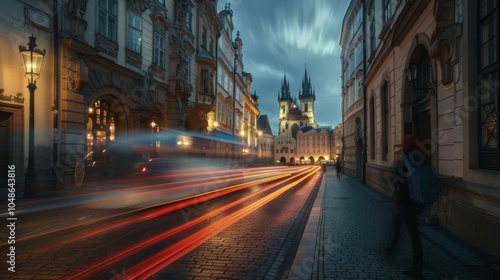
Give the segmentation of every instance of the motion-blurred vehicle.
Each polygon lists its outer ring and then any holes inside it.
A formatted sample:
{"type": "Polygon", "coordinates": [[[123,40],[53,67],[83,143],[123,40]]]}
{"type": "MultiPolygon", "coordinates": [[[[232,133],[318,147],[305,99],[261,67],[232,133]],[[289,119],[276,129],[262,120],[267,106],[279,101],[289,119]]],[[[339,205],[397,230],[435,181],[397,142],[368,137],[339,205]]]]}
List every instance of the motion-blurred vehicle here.
{"type": "Polygon", "coordinates": [[[240,138],[223,132],[214,132],[206,134],[188,131],[166,129],[150,135],[137,135],[137,137],[130,137],[129,141],[111,144],[105,148],[96,148],[85,156],[85,171],[84,184],[101,184],[111,179],[119,177],[121,178],[143,176],[143,177],[152,176],[166,175],[193,170],[222,168],[228,161],[228,153],[221,154],[216,151],[217,146],[219,150],[229,151],[233,149],[241,151],[242,143],[240,138]]]}

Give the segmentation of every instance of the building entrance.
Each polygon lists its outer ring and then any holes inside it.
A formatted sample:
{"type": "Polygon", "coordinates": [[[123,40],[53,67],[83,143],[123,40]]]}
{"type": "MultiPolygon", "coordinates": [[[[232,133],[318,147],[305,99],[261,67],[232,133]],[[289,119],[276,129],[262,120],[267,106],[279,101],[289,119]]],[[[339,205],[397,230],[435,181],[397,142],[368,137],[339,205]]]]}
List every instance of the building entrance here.
{"type": "MultiPolygon", "coordinates": [[[[11,161],[12,157],[9,151],[11,151],[10,138],[11,137],[9,131],[11,129],[9,125],[10,119],[12,117],[12,113],[0,111],[0,173],[0,180],[3,182],[7,182],[8,165],[14,163],[11,161]]],[[[1,184],[1,187],[7,187],[7,184],[1,184]]]]}

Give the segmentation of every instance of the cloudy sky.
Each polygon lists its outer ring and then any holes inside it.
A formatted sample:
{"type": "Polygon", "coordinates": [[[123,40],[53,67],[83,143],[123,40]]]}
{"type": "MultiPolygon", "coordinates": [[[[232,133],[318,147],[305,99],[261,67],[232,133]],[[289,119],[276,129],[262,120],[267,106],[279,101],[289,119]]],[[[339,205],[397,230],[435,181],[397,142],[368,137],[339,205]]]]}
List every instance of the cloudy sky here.
{"type": "Polygon", "coordinates": [[[233,11],[233,21],[235,29],[233,39],[238,29],[243,43],[243,55],[244,71],[251,73],[253,78],[252,94],[255,90],[260,100],[259,108],[262,115],[268,115],[274,135],[278,135],[278,104],[277,100],[285,72],[289,83],[292,96],[297,97],[302,84],[302,80],[306,68],[316,93],[315,110],[316,123],[322,126],[335,126],[341,122],[341,100],[340,59],[341,49],[339,45],[342,21],[350,1],[344,0],[233,0],[219,0],[217,11],[221,11],[226,3],[230,3],[233,11]]]}

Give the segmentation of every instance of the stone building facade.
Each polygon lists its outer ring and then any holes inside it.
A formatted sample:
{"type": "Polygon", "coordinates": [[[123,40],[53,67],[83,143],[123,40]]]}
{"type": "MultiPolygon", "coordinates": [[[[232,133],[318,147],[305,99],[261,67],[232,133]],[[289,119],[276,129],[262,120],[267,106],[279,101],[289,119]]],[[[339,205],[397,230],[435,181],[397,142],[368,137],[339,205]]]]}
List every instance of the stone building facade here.
{"type": "Polygon", "coordinates": [[[364,84],[365,88],[366,142],[365,183],[390,196],[392,189],[386,175],[394,165],[395,158],[406,136],[411,135],[417,137],[415,143],[428,159],[442,187],[440,197],[426,212],[427,221],[438,221],[440,225],[489,254],[500,256],[500,246],[497,241],[500,230],[500,156],[498,118],[500,63],[498,24],[500,6],[497,1],[451,1],[386,1],[373,0],[364,2],[365,60],[364,84]]]}
{"type": "Polygon", "coordinates": [[[351,1],[343,21],[340,45],[342,49],[341,59],[342,67],[342,95],[343,139],[343,154],[341,160],[343,164],[345,174],[353,177],[362,178],[364,170],[364,137],[363,133],[365,125],[364,110],[364,77],[363,73],[364,67],[364,59],[363,52],[364,48],[363,39],[363,1],[358,0],[356,1],[351,1]]]}

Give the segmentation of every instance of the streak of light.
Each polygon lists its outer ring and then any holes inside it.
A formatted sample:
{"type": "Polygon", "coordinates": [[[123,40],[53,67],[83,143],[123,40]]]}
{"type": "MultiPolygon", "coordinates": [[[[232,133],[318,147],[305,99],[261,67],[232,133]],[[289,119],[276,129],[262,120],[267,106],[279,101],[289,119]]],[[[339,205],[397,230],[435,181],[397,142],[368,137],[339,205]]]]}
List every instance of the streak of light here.
{"type": "Polygon", "coordinates": [[[316,172],[319,168],[318,166],[314,171],[299,179],[280,188],[272,193],[244,208],[237,211],[197,232],[154,255],[137,264],[125,273],[133,279],[148,279],[162,269],[202,244],[223,230],[251,213],[279,196],[290,189],[298,185],[305,180],[315,174],[319,176],[316,172]]]}
{"type": "MultiPolygon", "coordinates": [[[[118,199],[122,200],[125,196],[122,194],[123,190],[110,190],[83,194],[79,194],[58,198],[39,200],[23,204],[24,207],[31,207],[28,209],[21,209],[17,211],[24,214],[73,206],[91,206],[94,204],[105,202],[109,200],[118,199]]],[[[227,176],[212,176],[211,178],[200,178],[185,180],[163,183],[151,184],[127,188],[126,191],[142,190],[179,185],[183,185],[182,187],[174,188],[170,188],[168,192],[187,189],[191,186],[185,186],[186,183],[195,182],[200,182],[197,186],[207,186],[202,182],[211,181],[215,181],[219,178],[225,178],[217,182],[224,183],[229,183],[234,182],[242,178],[241,176],[243,176],[240,171],[233,171],[227,172],[223,169],[222,171],[206,172],[197,173],[197,176],[206,175],[222,174],[227,176]],[[232,173],[238,173],[228,176],[227,175],[232,173]],[[234,178],[231,180],[228,178],[234,178]]],[[[280,172],[273,169],[267,172],[260,170],[249,170],[252,172],[261,176],[277,174],[280,172]]],[[[259,177],[247,171],[245,174],[246,179],[257,177],[259,177]]],[[[181,174],[185,177],[194,177],[188,174],[181,174]]],[[[5,213],[0,215],[0,217],[8,215],[5,213]]],[[[134,196],[134,194],[130,194],[127,196],[134,196]]],[[[140,180],[144,180],[144,178],[139,178],[140,180]]]]}
{"type": "MultiPolygon", "coordinates": [[[[296,174],[296,175],[275,183],[244,197],[202,215],[175,228],[156,235],[148,239],[135,244],[96,262],[92,264],[83,270],[70,277],[69,279],[80,279],[92,275],[113,264],[114,263],[132,255],[139,251],[144,249],[171,236],[196,225],[212,217],[232,208],[284,183],[298,178],[305,174],[296,174]]],[[[267,197],[258,201],[262,202],[265,201],[266,203],[272,199],[272,197],[276,197],[297,184],[306,179],[302,178],[289,184],[277,191],[267,197]]],[[[170,260],[167,265],[184,254],[189,252],[185,250],[179,250],[185,252],[181,255],[179,253],[175,259],[169,258],[170,260]]],[[[230,218],[231,224],[236,222],[234,214],[230,214],[231,220],[230,218]]],[[[188,238],[195,240],[191,242],[196,242],[196,238],[204,237],[195,235],[188,238]]],[[[316,172],[319,168],[315,168],[307,176],[307,178],[316,172]]],[[[214,231],[219,226],[210,226],[211,231],[214,231]]],[[[235,213],[240,213],[238,217],[247,212],[239,210],[239,211],[235,213]]],[[[166,214],[169,210],[162,210],[164,211],[161,215],[166,214]]],[[[150,218],[158,215],[153,213],[153,216],[146,216],[150,218]]],[[[178,242],[175,247],[182,247],[178,242]]],[[[177,206],[175,209],[170,209],[170,211],[178,210],[177,206]]],[[[189,251],[191,250],[196,247],[190,247],[189,251]]],[[[253,203],[254,207],[258,204],[253,203]]],[[[251,209],[247,207],[243,209],[251,209]]],[[[202,232],[209,232],[205,230],[202,232]]],[[[227,224],[224,228],[228,226],[227,224]]]]}
{"type": "MultiPolygon", "coordinates": [[[[253,186],[256,184],[270,182],[291,176],[291,174],[281,174],[273,177],[265,178],[259,180],[233,186],[218,190],[211,191],[206,193],[195,195],[172,202],[169,202],[167,206],[163,203],[156,205],[145,207],[141,209],[126,212],[109,217],[98,219],[77,225],[79,227],[85,226],[105,220],[116,218],[120,216],[150,209],[151,208],[158,208],[142,215],[139,217],[135,217],[125,218],[119,221],[115,222],[99,227],[93,229],[88,233],[75,236],[56,243],[48,247],[37,249],[37,254],[39,254],[83,240],[91,238],[134,224],[134,223],[147,221],[180,209],[195,205],[200,203],[200,199],[207,201],[221,197],[253,186]]],[[[32,235],[29,239],[35,238],[45,234],[54,233],[60,230],[65,230],[77,226],[69,226],[65,228],[54,230],[42,234],[32,235]]],[[[24,241],[29,238],[19,239],[19,241],[24,241]]]]}

